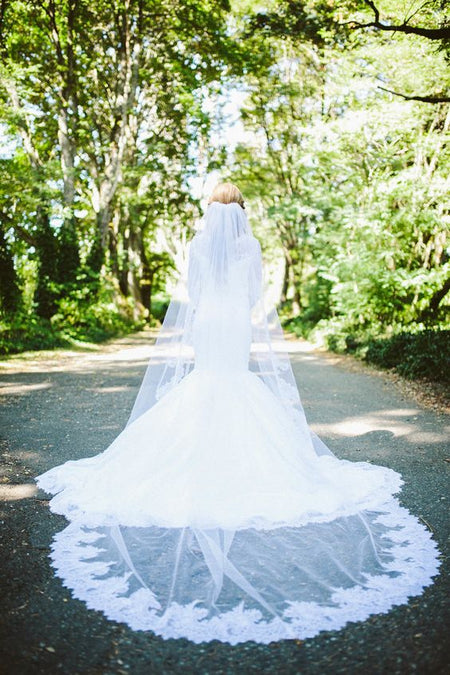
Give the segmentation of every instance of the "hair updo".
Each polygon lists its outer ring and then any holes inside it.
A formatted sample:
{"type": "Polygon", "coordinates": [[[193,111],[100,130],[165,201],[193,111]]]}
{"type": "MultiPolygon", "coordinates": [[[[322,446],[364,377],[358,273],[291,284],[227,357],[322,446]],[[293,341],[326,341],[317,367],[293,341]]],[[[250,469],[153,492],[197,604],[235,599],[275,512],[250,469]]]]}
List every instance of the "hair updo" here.
{"type": "Polygon", "coordinates": [[[209,199],[208,204],[215,202],[218,202],[223,204],[238,203],[243,209],[245,208],[243,195],[235,185],[231,183],[218,183],[215,187],[209,199]]]}

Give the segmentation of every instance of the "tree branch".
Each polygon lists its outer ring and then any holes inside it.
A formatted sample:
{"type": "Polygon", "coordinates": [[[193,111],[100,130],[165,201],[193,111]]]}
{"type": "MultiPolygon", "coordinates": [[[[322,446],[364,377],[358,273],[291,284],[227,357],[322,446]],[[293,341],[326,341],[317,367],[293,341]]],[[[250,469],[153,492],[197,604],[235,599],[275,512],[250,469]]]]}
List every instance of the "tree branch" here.
{"type": "Polygon", "coordinates": [[[57,22],[55,5],[54,0],[49,0],[48,5],[43,2],[39,3],[43,9],[49,20],[49,35],[56,50],[57,60],[60,67],[65,67],[65,62],[64,55],[59,33],[57,22]]]}
{"type": "Polygon", "coordinates": [[[10,223],[18,237],[24,241],[31,246],[36,246],[37,242],[36,238],[22,226],[16,223],[10,223]]]}
{"type": "Polygon", "coordinates": [[[435,104],[442,103],[446,103],[450,102],[450,96],[442,96],[438,95],[434,96],[428,96],[408,95],[397,92],[381,86],[378,86],[378,90],[379,89],[392,94],[400,97],[406,100],[411,100],[429,103],[435,104]]]}
{"type": "Polygon", "coordinates": [[[428,304],[428,306],[423,309],[419,317],[419,321],[425,320],[427,318],[436,314],[440,304],[443,299],[448,293],[450,290],[450,278],[447,278],[444,282],[441,288],[436,291],[431,298],[428,304]]]}
{"type": "Polygon", "coordinates": [[[438,28],[428,28],[408,25],[409,18],[401,24],[393,25],[385,24],[380,18],[380,11],[372,0],[364,0],[365,4],[371,8],[374,13],[374,20],[370,22],[364,23],[353,21],[346,22],[341,25],[349,25],[355,29],[372,27],[382,31],[395,32],[399,32],[407,34],[415,34],[433,40],[450,40],[450,27],[444,25],[438,28]]]}
{"type": "Polygon", "coordinates": [[[19,120],[18,126],[18,131],[22,139],[23,145],[33,168],[38,169],[42,168],[42,163],[38,150],[34,144],[27,113],[25,111],[25,107],[20,101],[15,82],[12,80],[5,80],[4,87],[8,94],[11,105],[19,120]]]}

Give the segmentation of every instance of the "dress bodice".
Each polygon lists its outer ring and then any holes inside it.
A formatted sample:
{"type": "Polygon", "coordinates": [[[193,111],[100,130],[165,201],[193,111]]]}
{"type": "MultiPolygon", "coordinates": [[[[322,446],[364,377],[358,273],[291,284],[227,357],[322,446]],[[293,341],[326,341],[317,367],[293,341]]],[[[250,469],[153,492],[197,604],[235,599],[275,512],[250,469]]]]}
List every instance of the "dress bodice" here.
{"type": "Polygon", "coordinates": [[[222,281],[214,285],[208,285],[200,292],[193,325],[193,340],[195,359],[195,367],[198,369],[221,372],[227,371],[248,370],[251,339],[251,327],[250,306],[248,288],[248,274],[249,260],[242,260],[237,263],[229,276],[229,281],[222,281]]]}

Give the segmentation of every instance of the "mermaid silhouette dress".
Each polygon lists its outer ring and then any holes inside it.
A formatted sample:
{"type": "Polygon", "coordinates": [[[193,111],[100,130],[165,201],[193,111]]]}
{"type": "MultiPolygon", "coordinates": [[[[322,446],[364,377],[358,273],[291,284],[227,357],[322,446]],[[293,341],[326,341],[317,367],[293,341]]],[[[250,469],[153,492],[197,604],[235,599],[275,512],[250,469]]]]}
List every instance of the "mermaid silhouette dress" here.
{"type": "Polygon", "coordinates": [[[263,642],[289,638],[305,638],[391,608],[422,592],[438,569],[436,546],[427,531],[394,497],[402,483],[401,476],[390,469],[365,462],[341,461],[330,452],[319,455],[305,418],[295,419],[259,374],[249,369],[253,339],[251,314],[255,299],[249,291],[249,274],[260,259],[259,247],[248,229],[223,248],[219,261],[211,272],[212,250],[220,250],[217,242],[197,245],[198,273],[189,290],[196,304],[190,332],[194,355],[193,369],[171,385],[155,403],[132,421],[103,453],[94,457],[68,462],[38,477],[38,486],[55,495],[50,503],[51,510],[64,515],[72,522],[54,538],[51,561],[66,586],[91,609],[101,610],[110,619],[124,622],[136,630],[150,630],[165,638],[186,637],[196,642],[217,639],[233,644],[248,640],[263,642]]]}

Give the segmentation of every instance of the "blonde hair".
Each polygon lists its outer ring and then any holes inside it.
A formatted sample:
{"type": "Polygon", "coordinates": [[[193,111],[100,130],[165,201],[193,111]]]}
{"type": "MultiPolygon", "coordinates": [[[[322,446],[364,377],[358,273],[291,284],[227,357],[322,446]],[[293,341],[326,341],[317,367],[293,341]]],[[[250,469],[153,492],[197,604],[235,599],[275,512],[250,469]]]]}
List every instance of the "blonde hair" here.
{"type": "Polygon", "coordinates": [[[219,202],[224,204],[237,203],[245,210],[244,200],[243,196],[239,189],[233,183],[218,183],[215,187],[209,199],[208,204],[215,202],[219,202]]]}

